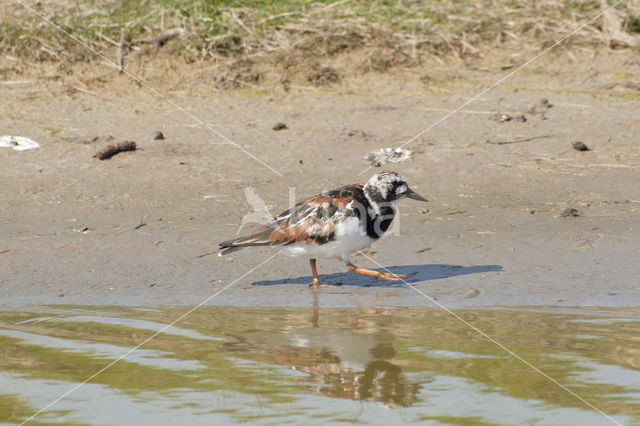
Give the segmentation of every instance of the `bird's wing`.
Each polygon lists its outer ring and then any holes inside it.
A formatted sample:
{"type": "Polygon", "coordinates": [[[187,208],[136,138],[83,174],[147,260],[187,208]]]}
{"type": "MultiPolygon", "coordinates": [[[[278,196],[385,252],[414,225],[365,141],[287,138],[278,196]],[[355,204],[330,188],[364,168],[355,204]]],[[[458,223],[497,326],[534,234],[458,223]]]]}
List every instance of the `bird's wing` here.
{"type": "Polygon", "coordinates": [[[298,203],[292,208],[284,212],[267,224],[254,230],[250,235],[226,242],[220,244],[221,249],[251,246],[277,246],[295,243],[303,243],[310,244],[314,242],[322,244],[332,240],[338,223],[348,217],[360,215],[360,208],[357,201],[361,198],[362,189],[361,185],[351,185],[338,190],[322,193],[298,203]]]}

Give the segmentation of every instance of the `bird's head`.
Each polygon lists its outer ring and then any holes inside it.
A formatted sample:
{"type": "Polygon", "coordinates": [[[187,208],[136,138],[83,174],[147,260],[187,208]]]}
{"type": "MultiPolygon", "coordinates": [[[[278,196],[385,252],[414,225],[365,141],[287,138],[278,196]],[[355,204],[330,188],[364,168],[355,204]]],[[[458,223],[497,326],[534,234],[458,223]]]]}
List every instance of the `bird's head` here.
{"type": "Polygon", "coordinates": [[[368,180],[363,189],[365,194],[370,201],[377,203],[387,203],[399,200],[405,197],[421,201],[427,202],[428,200],[414,191],[409,187],[405,178],[401,175],[392,171],[382,171],[375,174],[368,180]]]}

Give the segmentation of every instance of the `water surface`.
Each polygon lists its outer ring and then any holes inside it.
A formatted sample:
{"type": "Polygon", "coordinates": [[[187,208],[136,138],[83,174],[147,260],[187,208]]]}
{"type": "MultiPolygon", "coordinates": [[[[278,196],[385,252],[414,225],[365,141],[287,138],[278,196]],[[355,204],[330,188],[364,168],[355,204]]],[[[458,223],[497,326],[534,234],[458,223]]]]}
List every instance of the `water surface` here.
{"type": "MultiPolygon", "coordinates": [[[[321,424],[330,423],[394,424],[405,423],[472,425],[481,424],[609,425],[615,423],[447,313],[432,308],[319,308],[317,301],[308,308],[202,307],[39,415],[32,424],[222,424],[248,422],[264,424],[321,424]]],[[[155,309],[128,307],[54,306],[18,311],[0,311],[0,422],[19,423],[187,311],[187,307],[162,307],[155,309]]],[[[640,424],[640,309],[601,309],[503,308],[497,309],[460,310],[456,313],[622,424],[640,424]]]]}

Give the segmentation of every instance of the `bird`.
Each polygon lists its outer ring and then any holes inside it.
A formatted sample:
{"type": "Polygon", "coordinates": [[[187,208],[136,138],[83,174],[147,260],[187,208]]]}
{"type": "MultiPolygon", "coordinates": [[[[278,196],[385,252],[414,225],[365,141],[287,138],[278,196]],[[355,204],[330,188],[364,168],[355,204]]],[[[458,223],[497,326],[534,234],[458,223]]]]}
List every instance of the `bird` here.
{"type": "Polygon", "coordinates": [[[309,258],[313,279],[309,286],[317,287],[324,286],[320,282],[316,265],[316,258],[336,258],[344,261],[349,272],[367,275],[383,280],[398,281],[408,276],[360,268],[351,263],[350,257],[352,253],[364,249],[380,238],[390,226],[397,210],[397,202],[404,197],[424,202],[428,200],[410,188],[405,178],[397,172],[389,171],[376,172],[365,184],[353,184],[329,191],[325,191],[299,202],[289,209],[247,235],[219,243],[219,257],[247,247],[279,247],[282,253],[291,257],[299,256],[309,258]]]}

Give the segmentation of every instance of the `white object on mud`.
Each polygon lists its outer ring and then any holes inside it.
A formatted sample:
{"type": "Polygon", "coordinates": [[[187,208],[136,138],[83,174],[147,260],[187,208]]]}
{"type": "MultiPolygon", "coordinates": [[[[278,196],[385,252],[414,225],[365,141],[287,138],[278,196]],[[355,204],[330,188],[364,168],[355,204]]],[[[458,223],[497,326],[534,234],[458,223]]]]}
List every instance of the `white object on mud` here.
{"type": "Polygon", "coordinates": [[[10,147],[14,149],[19,151],[37,148],[41,145],[29,138],[20,136],[0,136],[0,147],[10,147]]]}
{"type": "Polygon", "coordinates": [[[413,153],[412,151],[399,148],[381,148],[376,150],[372,151],[365,155],[364,159],[370,162],[374,166],[378,167],[385,163],[392,162],[399,162],[404,161],[410,159],[413,153]]]}

